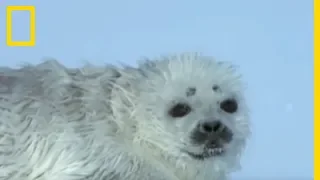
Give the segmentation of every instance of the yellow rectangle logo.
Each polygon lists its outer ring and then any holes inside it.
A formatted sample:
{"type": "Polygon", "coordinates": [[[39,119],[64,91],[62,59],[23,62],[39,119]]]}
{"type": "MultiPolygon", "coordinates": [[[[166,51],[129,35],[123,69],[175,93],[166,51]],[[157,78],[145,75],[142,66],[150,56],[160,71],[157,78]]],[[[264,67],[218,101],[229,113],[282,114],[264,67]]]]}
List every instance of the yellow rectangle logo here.
{"type": "Polygon", "coordinates": [[[35,46],[35,38],[36,40],[35,33],[36,33],[35,26],[35,7],[33,6],[7,6],[6,15],[6,41],[8,46],[35,46]],[[30,40],[28,41],[13,41],[12,38],[12,12],[14,11],[29,11],[30,13],[30,40]]]}

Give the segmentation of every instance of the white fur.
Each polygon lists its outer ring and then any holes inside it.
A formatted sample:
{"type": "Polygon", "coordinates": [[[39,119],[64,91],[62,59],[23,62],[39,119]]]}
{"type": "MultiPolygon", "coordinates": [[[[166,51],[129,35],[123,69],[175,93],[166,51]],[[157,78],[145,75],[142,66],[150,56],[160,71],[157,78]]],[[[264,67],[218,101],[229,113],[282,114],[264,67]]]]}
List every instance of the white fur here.
{"type": "Polygon", "coordinates": [[[249,127],[248,112],[243,95],[243,89],[238,75],[233,67],[226,63],[218,62],[211,58],[194,53],[187,53],[174,56],[165,56],[152,61],[148,60],[141,62],[138,68],[128,67],[97,67],[89,65],[78,69],[67,68],[55,61],[47,61],[36,66],[26,66],[17,70],[5,68],[0,69],[0,110],[0,180],[152,180],[218,180],[225,179],[229,173],[239,166],[239,158],[250,132],[249,127]],[[228,147],[227,154],[222,157],[214,157],[203,160],[195,160],[180,150],[186,149],[193,152],[200,152],[201,148],[191,144],[189,138],[190,132],[199,120],[213,114],[224,120],[234,132],[234,139],[228,147]],[[185,118],[173,119],[168,116],[167,112],[174,101],[188,101],[194,108],[193,112],[185,118]],[[232,95],[239,100],[239,109],[236,113],[231,115],[220,111],[216,103],[223,98],[232,95]],[[197,87],[197,95],[189,99],[183,95],[188,86],[197,87]],[[221,87],[221,93],[212,92],[212,87],[215,83],[221,87]]]}

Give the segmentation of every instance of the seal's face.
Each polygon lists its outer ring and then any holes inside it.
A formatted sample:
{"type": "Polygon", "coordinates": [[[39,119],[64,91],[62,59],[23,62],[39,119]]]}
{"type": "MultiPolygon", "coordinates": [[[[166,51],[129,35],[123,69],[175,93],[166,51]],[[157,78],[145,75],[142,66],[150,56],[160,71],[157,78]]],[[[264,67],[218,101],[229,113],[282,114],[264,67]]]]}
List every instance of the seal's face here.
{"type": "MultiPolygon", "coordinates": [[[[241,96],[238,92],[231,89],[224,88],[223,84],[211,84],[210,88],[210,82],[200,81],[197,83],[207,83],[206,86],[196,88],[196,86],[192,86],[192,83],[187,83],[190,87],[184,88],[184,93],[175,94],[163,112],[164,113],[163,117],[167,129],[171,129],[174,134],[179,138],[181,143],[180,148],[182,152],[194,159],[201,160],[218,157],[221,158],[230,155],[236,155],[247,138],[249,128],[247,120],[247,113],[245,105],[241,96]]],[[[182,89],[183,85],[173,88],[178,92],[179,87],[182,89]]]]}
{"type": "Polygon", "coordinates": [[[150,116],[148,120],[156,126],[154,129],[149,127],[151,133],[154,141],[160,148],[170,151],[178,156],[183,155],[198,160],[216,159],[238,155],[243,147],[249,134],[249,130],[248,111],[243,97],[242,86],[238,76],[235,73],[233,67],[226,64],[217,62],[209,58],[196,55],[185,55],[183,56],[173,57],[142,65],[141,70],[146,78],[141,84],[148,89],[140,89],[141,101],[142,106],[150,116]]]}
{"type": "MultiPolygon", "coordinates": [[[[235,131],[233,122],[235,121],[232,114],[237,113],[238,108],[238,104],[237,100],[233,97],[224,99],[220,102],[218,102],[214,105],[209,106],[211,109],[211,113],[209,109],[208,110],[207,115],[203,115],[203,118],[195,119],[195,123],[191,123],[192,125],[187,132],[188,132],[187,139],[188,145],[182,150],[186,153],[191,157],[195,159],[204,160],[204,159],[216,156],[223,156],[228,150],[228,146],[232,143],[234,136],[235,131]]],[[[168,112],[168,116],[173,119],[179,121],[185,118],[185,121],[188,121],[188,115],[191,116],[193,115],[189,113],[196,113],[197,110],[201,112],[201,109],[196,107],[192,106],[192,103],[182,102],[177,102],[168,112]]],[[[186,127],[189,125],[184,125],[184,123],[177,123],[179,127],[186,127]]],[[[184,129],[178,128],[181,132],[184,129]]]]}

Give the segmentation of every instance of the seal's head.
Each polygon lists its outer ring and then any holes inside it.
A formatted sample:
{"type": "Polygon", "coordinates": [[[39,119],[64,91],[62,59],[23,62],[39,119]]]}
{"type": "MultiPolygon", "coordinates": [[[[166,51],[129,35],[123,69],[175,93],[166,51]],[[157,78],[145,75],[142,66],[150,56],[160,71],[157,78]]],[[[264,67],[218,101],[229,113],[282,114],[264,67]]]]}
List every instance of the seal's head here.
{"type": "Polygon", "coordinates": [[[164,57],[157,60],[147,61],[142,62],[139,66],[139,71],[140,77],[133,82],[137,96],[135,108],[132,111],[132,115],[137,121],[137,131],[135,137],[137,141],[148,144],[154,148],[160,149],[167,158],[183,164],[188,167],[188,163],[208,164],[208,161],[213,165],[223,169],[233,167],[236,163],[250,133],[248,111],[243,93],[243,86],[239,76],[234,67],[227,63],[217,61],[212,58],[196,54],[183,54],[181,55],[164,57]]]}

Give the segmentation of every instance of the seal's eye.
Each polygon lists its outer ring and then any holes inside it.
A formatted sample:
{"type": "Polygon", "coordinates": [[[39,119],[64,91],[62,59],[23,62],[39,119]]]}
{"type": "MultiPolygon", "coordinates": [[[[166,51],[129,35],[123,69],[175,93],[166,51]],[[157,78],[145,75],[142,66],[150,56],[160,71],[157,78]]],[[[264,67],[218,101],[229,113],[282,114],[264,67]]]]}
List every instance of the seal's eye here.
{"type": "Polygon", "coordinates": [[[183,103],[179,103],[175,105],[169,110],[169,115],[172,117],[176,118],[180,118],[185,116],[190,113],[192,109],[191,108],[188,104],[183,103]]]}

